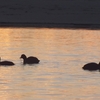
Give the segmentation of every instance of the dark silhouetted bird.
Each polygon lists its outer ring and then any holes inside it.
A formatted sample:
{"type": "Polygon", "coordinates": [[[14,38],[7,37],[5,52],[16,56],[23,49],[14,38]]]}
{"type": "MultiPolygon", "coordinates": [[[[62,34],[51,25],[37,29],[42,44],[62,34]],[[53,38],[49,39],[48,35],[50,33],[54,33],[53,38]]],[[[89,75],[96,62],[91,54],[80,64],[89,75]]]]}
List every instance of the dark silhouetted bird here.
{"type": "Polygon", "coordinates": [[[90,63],[85,64],[82,68],[85,70],[93,71],[98,70],[100,71],[100,61],[99,64],[95,63],[96,62],[92,62],[90,63]]]}
{"type": "Polygon", "coordinates": [[[9,66],[15,65],[13,62],[9,61],[1,61],[1,57],[0,59],[0,65],[9,66]]]}
{"type": "Polygon", "coordinates": [[[22,54],[20,58],[24,59],[23,60],[23,64],[35,64],[39,63],[40,60],[37,58],[32,56],[28,57],[27,58],[25,54],[22,54]]]}

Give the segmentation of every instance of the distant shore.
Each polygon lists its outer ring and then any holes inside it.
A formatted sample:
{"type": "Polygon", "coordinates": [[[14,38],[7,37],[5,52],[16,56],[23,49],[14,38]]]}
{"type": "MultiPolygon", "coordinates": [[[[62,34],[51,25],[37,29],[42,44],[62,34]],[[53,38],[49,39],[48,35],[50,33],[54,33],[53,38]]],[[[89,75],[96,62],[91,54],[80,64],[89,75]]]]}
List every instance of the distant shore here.
{"type": "Polygon", "coordinates": [[[0,27],[31,27],[44,28],[66,28],[79,29],[100,29],[100,24],[81,24],[67,23],[37,23],[23,22],[0,22],[0,27]]]}

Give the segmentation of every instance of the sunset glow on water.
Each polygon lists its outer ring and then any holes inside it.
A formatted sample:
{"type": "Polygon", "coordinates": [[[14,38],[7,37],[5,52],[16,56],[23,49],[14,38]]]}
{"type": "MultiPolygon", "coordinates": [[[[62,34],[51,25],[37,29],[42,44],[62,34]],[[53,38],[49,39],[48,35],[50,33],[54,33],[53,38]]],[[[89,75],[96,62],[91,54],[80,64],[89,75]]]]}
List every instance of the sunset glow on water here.
{"type": "Polygon", "coordinates": [[[100,88],[100,72],[98,71],[89,72],[91,71],[85,71],[82,69],[83,65],[90,62],[94,62],[99,63],[100,59],[100,31],[98,30],[72,29],[62,29],[50,28],[52,29],[46,28],[0,28],[0,54],[1,60],[9,60],[14,62],[16,66],[10,66],[8,67],[4,66],[0,66],[0,98],[3,100],[62,100],[100,100],[100,94],[99,96],[100,88]],[[23,65],[21,60],[20,57],[23,53],[27,55],[28,56],[35,56],[39,58],[40,59],[40,63],[39,64],[29,65],[23,65]]]}

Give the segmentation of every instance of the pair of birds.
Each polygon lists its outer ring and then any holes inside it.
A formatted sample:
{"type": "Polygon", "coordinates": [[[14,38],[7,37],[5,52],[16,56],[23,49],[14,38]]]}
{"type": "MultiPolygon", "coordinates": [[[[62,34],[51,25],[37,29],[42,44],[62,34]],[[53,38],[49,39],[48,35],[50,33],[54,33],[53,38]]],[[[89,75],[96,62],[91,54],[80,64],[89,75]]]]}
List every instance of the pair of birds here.
{"type": "MultiPolygon", "coordinates": [[[[23,60],[23,64],[35,64],[39,63],[40,60],[37,58],[32,56],[28,57],[27,58],[25,54],[22,54],[20,58],[24,59],[23,60]]],[[[13,62],[9,61],[0,61],[0,65],[11,66],[11,65],[15,65],[13,62]]]]}

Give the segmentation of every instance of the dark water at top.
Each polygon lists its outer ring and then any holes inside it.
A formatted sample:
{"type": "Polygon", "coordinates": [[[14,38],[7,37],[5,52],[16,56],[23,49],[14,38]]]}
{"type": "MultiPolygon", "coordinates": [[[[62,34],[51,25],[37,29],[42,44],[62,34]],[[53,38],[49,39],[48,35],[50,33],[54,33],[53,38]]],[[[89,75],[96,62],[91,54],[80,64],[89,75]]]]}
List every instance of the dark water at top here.
{"type": "Polygon", "coordinates": [[[82,70],[83,65],[89,62],[93,62],[93,61],[98,63],[100,60],[100,31],[98,30],[83,30],[59,29],[37,28],[0,28],[0,57],[4,60],[10,60],[12,61],[17,65],[13,66],[6,67],[4,66],[0,66],[0,98],[3,100],[62,100],[60,99],[67,100],[100,100],[100,78],[100,72],[96,71],[95,72],[91,72],[82,70]],[[38,57],[40,60],[40,64],[22,66],[22,62],[19,58],[22,53],[24,53],[28,56],[32,55],[38,57]]]}
{"type": "Polygon", "coordinates": [[[80,0],[1,0],[0,3],[0,25],[3,22],[10,23],[8,22],[17,23],[58,23],[75,24],[85,24],[94,25],[96,28],[99,24],[99,29],[100,27],[100,1],[98,0],[80,0]]]}

